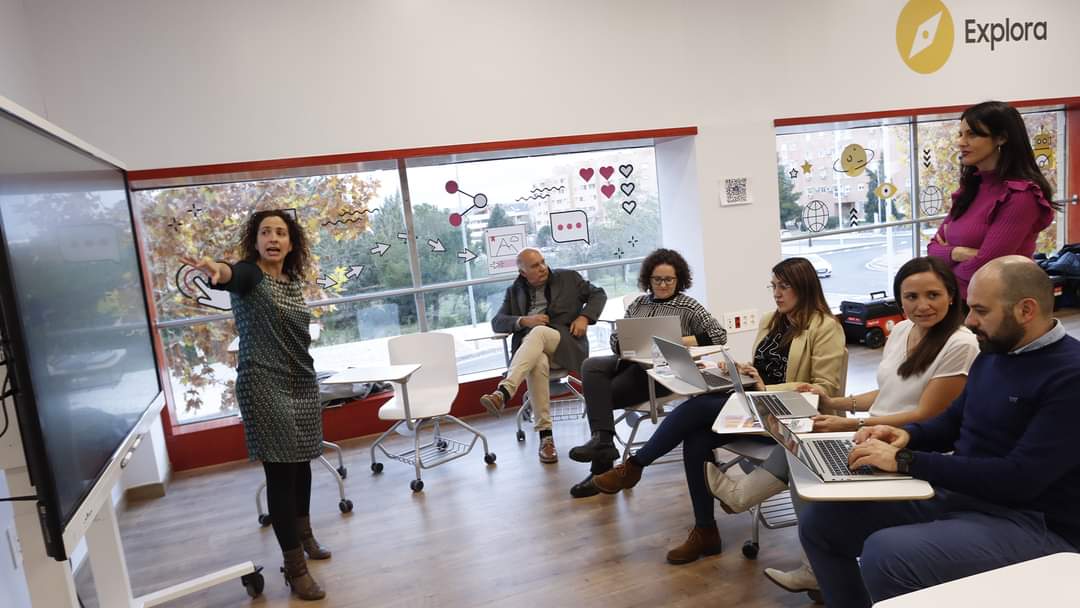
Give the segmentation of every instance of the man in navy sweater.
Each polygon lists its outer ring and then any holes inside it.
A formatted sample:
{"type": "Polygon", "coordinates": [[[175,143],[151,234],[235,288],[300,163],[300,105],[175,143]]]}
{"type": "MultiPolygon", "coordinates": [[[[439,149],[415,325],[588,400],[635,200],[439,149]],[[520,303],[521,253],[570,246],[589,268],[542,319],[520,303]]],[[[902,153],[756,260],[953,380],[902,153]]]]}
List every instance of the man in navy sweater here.
{"type": "Polygon", "coordinates": [[[964,392],[937,418],[903,427],[873,426],[858,431],[849,461],[852,468],[868,465],[887,471],[906,472],[933,485],[937,496],[927,501],[811,503],[800,516],[799,535],[830,608],[862,607],[888,598],[977,573],[1058,552],[1075,552],[1080,545],[1080,447],[1076,440],[1080,414],[1080,345],[1052,315],[1054,290],[1045,272],[1027,258],[1009,255],[986,264],[971,279],[967,301],[971,310],[964,323],[978,336],[981,352],[970,369],[964,392]]]}

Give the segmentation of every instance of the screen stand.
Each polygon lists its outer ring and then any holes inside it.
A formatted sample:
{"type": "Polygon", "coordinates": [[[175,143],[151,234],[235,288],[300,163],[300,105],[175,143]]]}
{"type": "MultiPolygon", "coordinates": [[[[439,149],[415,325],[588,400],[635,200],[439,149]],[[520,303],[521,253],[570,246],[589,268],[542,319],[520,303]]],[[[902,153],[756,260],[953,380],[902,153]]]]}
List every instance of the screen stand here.
{"type": "MultiPolygon", "coordinates": [[[[149,608],[239,578],[252,596],[260,595],[263,587],[261,569],[248,561],[138,597],[133,597],[128,571],[113,504],[109,498],[98,511],[85,536],[99,605],[118,608],[149,608]]],[[[70,562],[59,562],[46,555],[34,502],[16,503],[16,520],[32,604],[36,608],[79,607],[70,562]]],[[[13,492],[33,493],[26,475],[26,468],[19,470],[8,470],[9,485],[13,492]]]]}

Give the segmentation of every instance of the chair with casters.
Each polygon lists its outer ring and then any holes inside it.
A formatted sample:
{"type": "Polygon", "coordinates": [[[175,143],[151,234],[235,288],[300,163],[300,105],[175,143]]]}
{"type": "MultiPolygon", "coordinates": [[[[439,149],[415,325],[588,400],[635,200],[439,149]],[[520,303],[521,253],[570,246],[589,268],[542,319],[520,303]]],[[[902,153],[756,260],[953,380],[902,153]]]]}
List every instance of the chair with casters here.
{"type": "MultiPolygon", "coordinates": [[[[568,370],[557,367],[550,368],[549,383],[551,417],[552,421],[582,419],[586,417],[586,411],[582,391],[581,380],[571,375],[568,370]]],[[[522,423],[533,421],[532,405],[527,390],[522,403],[515,416],[517,430],[516,437],[519,442],[525,442],[526,436],[522,423]]]]}
{"type": "Polygon", "coordinates": [[[459,389],[454,339],[449,333],[430,332],[394,337],[388,341],[390,365],[421,364],[420,368],[407,381],[407,393],[395,386],[395,396],[379,408],[378,417],[382,420],[394,421],[393,425],[378,437],[371,447],[371,467],[374,474],[382,473],[383,464],[377,461],[377,449],[387,457],[414,467],[415,479],[410,482],[410,488],[416,493],[424,488],[420,470],[432,468],[464,456],[470,452],[479,438],[483,444],[485,464],[495,464],[496,456],[489,448],[486,437],[470,425],[450,414],[451,407],[459,389]],[[413,448],[397,453],[389,452],[382,443],[403,424],[413,433],[413,448]],[[467,444],[445,436],[440,425],[447,421],[456,423],[473,435],[467,444]],[[432,428],[431,440],[421,444],[422,431],[426,425],[432,428]]]}
{"type": "MultiPolygon", "coordinates": [[[[756,559],[760,549],[760,530],[762,526],[771,530],[797,525],[798,521],[791,500],[791,490],[785,490],[763,501],[749,510],[752,518],[751,537],[743,543],[742,552],[747,559],[756,559]]],[[[776,444],[748,439],[739,439],[713,451],[720,470],[726,471],[737,465],[746,473],[759,466],[768,458],[776,444]],[[734,454],[736,458],[726,461],[722,460],[724,451],[734,454]]],[[[849,353],[845,347],[843,354],[839,390],[839,394],[845,394],[849,353]]]]}
{"type": "MultiPolygon", "coordinates": [[[[634,454],[645,441],[637,441],[637,435],[643,422],[650,421],[654,426],[659,424],[659,419],[667,415],[666,404],[677,401],[681,403],[686,397],[674,394],[655,397],[656,406],[655,410],[649,400],[624,408],[622,412],[615,420],[616,429],[615,440],[623,446],[622,460],[624,461],[634,454]],[[625,441],[620,435],[617,428],[620,423],[625,423],[631,430],[625,441]]],[[[677,448],[668,455],[654,462],[654,464],[677,461],[681,459],[681,448],[677,448]]]]}
{"type": "MultiPolygon", "coordinates": [[[[350,513],[353,509],[353,502],[346,497],[344,481],[347,476],[347,469],[344,465],[342,451],[339,445],[333,442],[323,441],[322,446],[324,452],[328,450],[335,453],[338,465],[336,469],[327,458],[325,454],[319,456],[317,461],[325,467],[333,476],[338,489],[339,497],[338,510],[343,514],[350,513]]],[[[266,482],[262,481],[256,493],[256,503],[259,524],[264,527],[269,526],[272,522],[265,503],[265,496],[266,482]]]]}
{"type": "MultiPolygon", "coordinates": [[[[321,464],[333,475],[339,494],[339,511],[343,514],[351,512],[353,508],[353,502],[346,497],[344,480],[347,476],[347,469],[344,464],[341,447],[335,443],[323,440],[322,447],[324,452],[317,460],[321,464]],[[335,454],[338,466],[335,468],[324,454],[328,450],[335,454]]],[[[264,480],[257,489],[255,499],[259,524],[264,527],[269,526],[272,522],[265,503],[265,494],[266,484],[264,480]]],[[[308,326],[312,341],[318,340],[321,332],[321,325],[313,323],[308,326]]],[[[235,337],[227,346],[227,351],[235,356],[239,348],[239,338],[235,337]]],[[[325,408],[327,403],[323,402],[321,406],[325,408]]]]}

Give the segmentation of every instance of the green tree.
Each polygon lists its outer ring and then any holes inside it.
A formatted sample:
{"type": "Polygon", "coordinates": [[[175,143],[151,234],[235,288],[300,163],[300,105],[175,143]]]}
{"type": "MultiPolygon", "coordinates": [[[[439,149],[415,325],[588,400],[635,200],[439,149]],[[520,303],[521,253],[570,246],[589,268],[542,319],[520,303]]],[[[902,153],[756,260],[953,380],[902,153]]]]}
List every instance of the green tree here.
{"type": "Polygon", "coordinates": [[[487,225],[488,228],[493,228],[497,227],[510,226],[514,223],[503,206],[495,205],[490,212],[487,225]]]}
{"type": "MultiPolygon", "coordinates": [[[[379,182],[357,174],[343,174],[143,191],[136,194],[135,201],[157,314],[159,321],[195,318],[222,311],[200,305],[176,284],[184,274],[178,258],[182,256],[239,259],[240,232],[251,212],[266,209],[294,209],[312,250],[311,276],[305,277],[304,295],[309,301],[338,293],[331,287],[328,295],[314,280],[335,270],[325,267],[321,245],[324,239],[351,241],[368,230],[369,204],[379,188],[379,182]]],[[[233,382],[217,379],[212,364],[229,362],[233,359],[226,349],[235,333],[232,322],[228,320],[160,330],[170,372],[186,386],[183,407],[189,412],[196,412],[204,405],[198,388],[220,383],[226,389],[221,403],[222,410],[234,409],[233,382]]],[[[317,308],[312,314],[319,315],[323,311],[317,308]]]]}
{"type": "Polygon", "coordinates": [[[780,221],[782,229],[789,225],[790,222],[796,222],[800,220],[802,213],[802,208],[797,202],[803,193],[795,191],[793,182],[785,171],[783,165],[777,164],[777,172],[779,191],[780,213],[780,221]]]}
{"type": "Polygon", "coordinates": [[[876,193],[880,181],[878,173],[868,168],[866,171],[868,175],[868,179],[866,196],[866,200],[863,207],[865,223],[870,224],[875,223],[879,210],[879,200],[876,193]]]}

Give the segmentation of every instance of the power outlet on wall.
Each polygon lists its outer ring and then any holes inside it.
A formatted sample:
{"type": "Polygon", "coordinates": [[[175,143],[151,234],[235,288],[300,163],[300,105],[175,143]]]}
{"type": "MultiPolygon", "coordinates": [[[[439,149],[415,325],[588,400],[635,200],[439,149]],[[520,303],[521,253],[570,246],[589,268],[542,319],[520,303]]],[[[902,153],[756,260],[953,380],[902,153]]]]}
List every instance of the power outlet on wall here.
{"type": "Polygon", "coordinates": [[[748,309],[740,311],[732,312],[723,314],[721,320],[725,329],[729,333],[735,333],[743,331],[756,330],[759,324],[759,317],[757,309],[748,309]]]}

